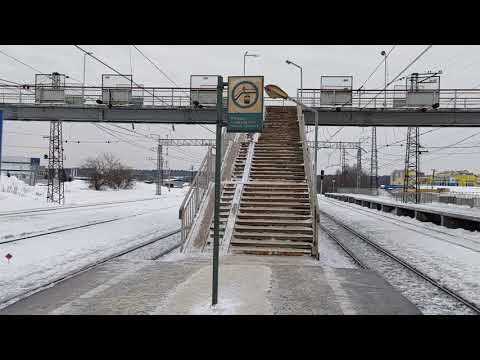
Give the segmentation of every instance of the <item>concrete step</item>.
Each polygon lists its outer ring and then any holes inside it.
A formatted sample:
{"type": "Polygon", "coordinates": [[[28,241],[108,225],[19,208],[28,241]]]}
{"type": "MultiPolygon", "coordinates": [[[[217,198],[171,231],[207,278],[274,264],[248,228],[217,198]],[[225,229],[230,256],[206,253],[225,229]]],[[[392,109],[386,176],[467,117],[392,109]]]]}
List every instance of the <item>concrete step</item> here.
{"type": "Polygon", "coordinates": [[[301,234],[279,233],[257,232],[240,232],[234,231],[233,237],[239,239],[260,240],[258,241],[267,240],[277,240],[290,241],[295,242],[293,241],[313,242],[312,235],[306,234],[301,234]]]}
{"type": "Polygon", "coordinates": [[[270,218],[256,219],[245,219],[237,219],[236,225],[259,226],[273,226],[277,225],[284,226],[290,225],[293,226],[297,226],[304,225],[301,227],[311,227],[312,223],[311,219],[307,220],[296,220],[274,219],[270,218]]]}
{"type": "Polygon", "coordinates": [[[258,232],[281,233],[292,233],[312,235],[313,231],[311,227],[301,226],[253,226],[240,224],[236,224],[234,231],[239,233],[246,232],[258,232]]]}
{"type": "Polygon", "coordinates": [[[272,202],[266,201],[267,202],[257,201],[250,201],[252,202],[247,202],[245,203],[241,202],[240,206],[241,210],[244,207],[262,207],[281,208],[291,208],[306,209],[306,208],[310,209],[310,206],[308,202],[303,203],[299,203],[295,201],[293,202],[279,202],[272,204],[272,202]]]}
{"type": "Polygon", "coordinates": [[[248,213],[240,212],[236,215],[238,219],[247,220],[256,220],[267,219],[283,221],[286,220],[296,220],[294,221],[303,220],[311,220],[311,213],[306,214],[288,213],[290,212],[282,213],[269,214],[261,213],[248,213]]]}
{"type": "Polygon", "coordinates": [[[232,246],[232,254],[260,255],[271,256],[277,255],[284,256],[299,256],[310,255],[312,251],[305,249],[279,248],[271,247],[263,247],[257,246],[253,247],[241,246],[232,246]]]}
{"type": "Polygon", "coordinates": [[[245,203],[246,204],[252,202],[272,202],[273,207],[277,203],[282,203],[289,202],[301,204],[309,204],[309,197],[281,196],[283,197],[277,196],[262,196],[264,195],[253,196],[249,195],[247,196],[243,195],[241,199],[241,203],[245,203]]]}
{"type": "Polygon", "coordinates": [[[308,188],[308,186],[306,182],[302,183],[294,182],[260,182],[256,181],[258,182],[250,182],[243,185],[247,188],[264,188],[268,189],[273,188],[279,188],[277,189],[284,188],[292,189],[295,188],[308,188]]]}
{"type": "Polygon", "coordinates": [[[254,190],[250,190],[250,189],[247,191],[243,190],[243,196],[274,196],[303,197],[309,197],[309,193],[307,192],[299,192],[285,191],[285,189],[282,189],[278,191],[270,191],[254,190]]]}
{"type": "Polygon", "coordinates": [[[311,251],[312,244],[308,242],[297,241],[275,240],[257,240],[241,239],[234,237],[230,243],[233,246],[262,247],[266,247],[298,249],[307,249],[311,251]]]}
{"type": "Polygon", "coordinates": [[[278,207],[266,207],[258,206],[254,207],[246,205],[240,205],[240,214],[265,214],[265,220],[271,216],[273,217],[277,215],[294,215],[292,214],[300,215],[311,216],[310,207],[302,206],[302,208],[278,207]]]}

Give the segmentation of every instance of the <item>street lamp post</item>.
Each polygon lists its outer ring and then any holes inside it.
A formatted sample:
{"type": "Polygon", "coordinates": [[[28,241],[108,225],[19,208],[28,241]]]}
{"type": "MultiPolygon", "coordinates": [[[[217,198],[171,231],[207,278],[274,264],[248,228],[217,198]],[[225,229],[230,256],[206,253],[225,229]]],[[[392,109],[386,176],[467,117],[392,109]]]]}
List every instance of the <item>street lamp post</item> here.
{"type": "Polygon", "coordinates": [[[245,77],[246,73],[246,69],[245,65],[246,61],[246,57],[258,57],[261,55],[257,54],[248,54],[248,52],[247,50],[244,54],[243,69],[243,74],[245,77]]]}
{"type": "Polygon", "coordinates": [[[302,67],[294,63],[289,60],[286,60],[286,63],[290,65],[293,65],[300,69],[300,101],[303,101],[303,71],[302,67]]]}
{"type": "Polygon", "coordinates": [[[386,107],[387,101],[387,55],[385,51],[383,51],[382,50],[381,55],[384,56],[384,62],[385,74],[384,79],[385,85],[384,102],[384,107],[386,107]]]}
{"type": "Polygon", "coordinates": [[[85,79],[86,60],[86,58],[87,55],[91,55],[94,53],[92,52],[86,52],[84,53],[83,70],[83,74],[82,91],[82,100],[84,99],[84,95],[85,79]]]}

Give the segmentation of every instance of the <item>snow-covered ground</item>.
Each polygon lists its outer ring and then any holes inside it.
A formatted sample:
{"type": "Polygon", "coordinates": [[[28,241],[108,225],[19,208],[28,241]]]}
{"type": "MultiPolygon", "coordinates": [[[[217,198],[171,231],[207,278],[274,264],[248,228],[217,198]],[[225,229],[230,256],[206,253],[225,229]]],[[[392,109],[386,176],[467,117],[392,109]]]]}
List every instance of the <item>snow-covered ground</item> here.
{"type": "Polygon", "coordinates": [[[372,209],[368,209],[354,204],[349,204],[319,196],[319,205],[321,209],[350,226],[416,267],[462,295],[466,298],[480,305],[480,233],[459,229],[450,229],[431,224],[422,223],[416,220],[385,213],[372,209]],[[400,221],[405,221],[419,226],[406,226],[400,221]],[[386,221],[380,215],[390,217],[391,221],[386,221]]]}
{"type": "MultiPolygon", "coordinates": [[[[65,183],[65,205],[77,205],[101,202],[133,200],[143,198],[155,197],[155,184],[147,184],[143,182],[137,182],[133,189],[118,190],[94,191],[88,188],[88,183],[82,180],[73,180],[75,181],[65,183]]],[[[33,186],[26,185],[23,181],[19,180],[15,176],[7,177],[2,175],[0,178],[0,212],[11,210],[18,210],[51,206],[55,207],[60,205],[46,202],[47,184],[37,184],[33,186]]],[[[163,186],[162,193],[168,193],[168,189],[163,186]]]]}
{"type": "MultiPolygon", "coordinates": [[[[0,216],[0,300],[39,286],[60,276],[134,245],[139,244],[180,227],[178,216],[178,209],[188,189],[162,189],[162,195],[155,196],[155,184],[137,183],[133,190],[99,191],[90,190],[85,182],[81,181],[66,183],[66,204],[72,205],[153,198],[149,200],[84,208],[76,208],[19,215],[0,216]],[[113,222],[2,244],[1,242],[54,230],[62,229],[109,219],[119,219],[113,222]],[[13,256],[9,262],[4,256],[9,253],[13,256]]],[[[2,192],[0,192],[0,212],[12,210],[32,208],[48,208],[52,206],[45,202],[43,189],[37,185],[35,188],[15,183],[11,176],[8,184],[2,177],[2,192]]],[[[166,239],[165,248],[173,245],[166,239]]]]}

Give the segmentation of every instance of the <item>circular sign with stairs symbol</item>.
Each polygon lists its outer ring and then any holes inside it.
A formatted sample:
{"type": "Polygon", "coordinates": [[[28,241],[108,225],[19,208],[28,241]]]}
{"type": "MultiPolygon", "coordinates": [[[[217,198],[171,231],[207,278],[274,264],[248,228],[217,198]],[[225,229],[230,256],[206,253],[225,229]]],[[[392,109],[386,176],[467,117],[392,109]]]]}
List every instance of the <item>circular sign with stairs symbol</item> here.
{"type": "Polygon", "coordinates": [[[249,108],[255,106],[259,98],[259,91],[257,86],[253,83],[249,81],[242,81],[235,85],[232,91],[232,99],[236,106],[243,108],[249,108]]]}

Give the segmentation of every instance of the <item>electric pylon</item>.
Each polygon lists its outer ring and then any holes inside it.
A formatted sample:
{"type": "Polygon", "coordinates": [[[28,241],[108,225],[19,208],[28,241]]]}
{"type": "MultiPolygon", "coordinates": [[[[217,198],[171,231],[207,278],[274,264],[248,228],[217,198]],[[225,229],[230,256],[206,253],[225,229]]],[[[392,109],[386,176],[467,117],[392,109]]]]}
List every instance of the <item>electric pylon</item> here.
{"type": "Polygon", "coordinates": [[[414,199],[417,204],[420,200],[420,196],[418,178],[420,166],[420,162],[419,127],[409,127],[407,131],[407,137],[404,176],[403,193],[402,200],[406,203],[409,199],[409,193],[415,193],[414,199]]]}
{"type": "Polygon", "coordinates": [[[370,178],[370,187],[375,195],[378,195],[378,163],[377,150],[377,146],[376,127],[372,127],[371,145],[370,178]]]}
{"type": "Polygon", "coordinates": [[[63,165],[63,151],[62,122],[58,120],[50,121],[49,151],[48,176],[47,201],[50,202],[55,202],[60,204],[64,204],[64,182],[66,177],[63,165]]]}
{"type": "Polygon", "coordinates": [[[362,164],[362,158],[361,160],[362,152],[360,145],[357,150],[357,166],[356,173],[357,171],[356,178],[356,187],[357,189],[360,188],[361,184],[361,180],[362,164]]]}

